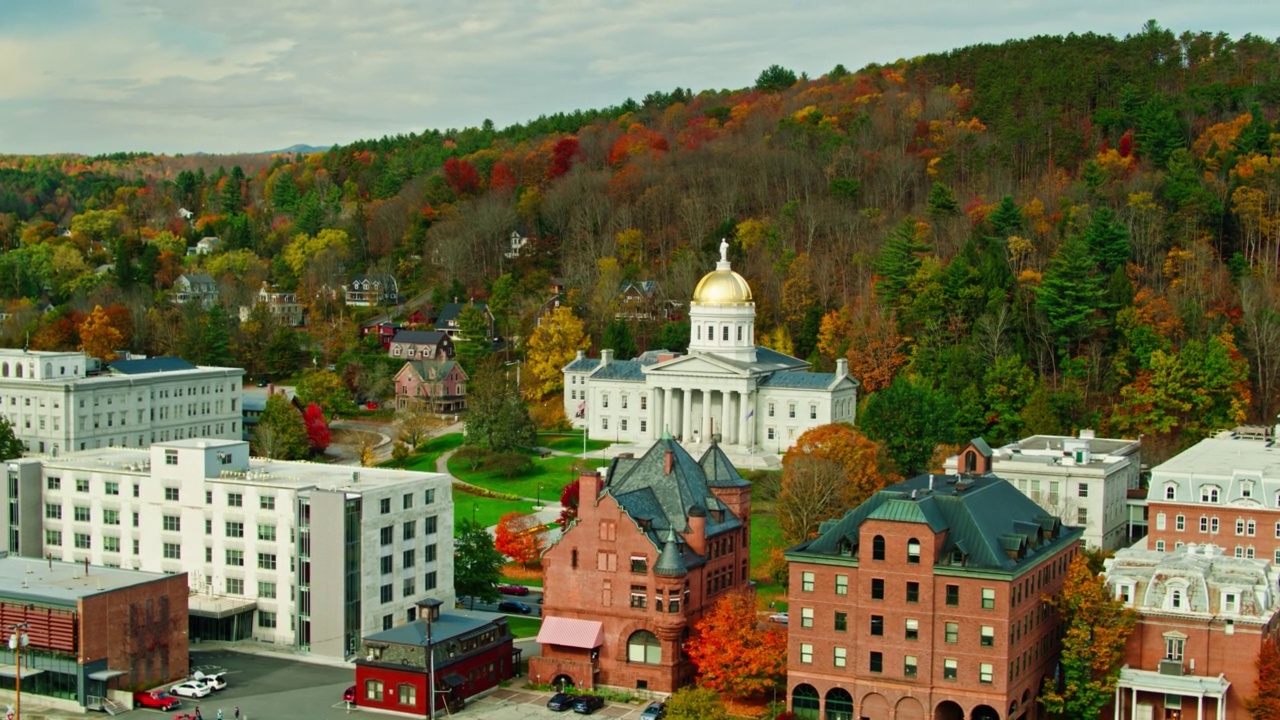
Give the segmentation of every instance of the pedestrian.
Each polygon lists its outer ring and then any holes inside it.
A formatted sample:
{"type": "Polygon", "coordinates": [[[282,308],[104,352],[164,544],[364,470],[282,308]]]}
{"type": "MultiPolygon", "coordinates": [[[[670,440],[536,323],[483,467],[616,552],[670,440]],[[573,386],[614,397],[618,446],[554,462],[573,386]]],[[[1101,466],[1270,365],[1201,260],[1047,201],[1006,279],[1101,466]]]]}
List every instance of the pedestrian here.
{"type": "Polygon", "coordinates": [[[195,710],[195,720],[203,720],[202,717],[200,707],[196,705],[195,710]]]}
{"type": "Polygon", "coordinates": [[[221,708],[220,707],[217,711],[217,720],[223,720],[223,712],[221,708]]]}
{"type": "Polygon", "coordinates": [[[239,709],[237,705],[234,710],[234,716],[235,720],[240,720],[241,714],[239,709]]]}

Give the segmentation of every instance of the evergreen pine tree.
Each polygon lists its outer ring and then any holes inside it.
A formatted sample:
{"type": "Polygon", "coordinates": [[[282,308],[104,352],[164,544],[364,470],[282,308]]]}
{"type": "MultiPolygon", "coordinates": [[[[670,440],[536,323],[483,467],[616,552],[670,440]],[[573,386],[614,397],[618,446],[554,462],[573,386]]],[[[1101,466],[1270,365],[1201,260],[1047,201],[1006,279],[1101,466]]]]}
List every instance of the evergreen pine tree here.
{"type": "Polygon", "coordinates": [[[929,245],[919,242],[915,235],[916,220],[909,216],[891,230],[883,245],[875,266],[878,277],[875,288],[876,294],[885,305],[896,309],[908,300],[905,292],[921,263],[920,254],[931,249],[929,245]]]}
{"type": "Polygon", "coordinates": [[[638,354],[636,345],[630,327],[626,321],[621,319],[615,319],[607,325],[603,334],[601,347],[605,349],[612,349],[617,359],[633,359],[638,354]]]}
{"type": "Polygon", "coordinates": [[[1066,239],[1048,265],[1036,298],[1037,308],[1047,317],[1050,331],[1064,349],[1071,343],[1080,341],[1093,331],[1097,324],[1096,315],[1103,292],[1095,272],[1095,263],[1083,238],[1074,234],[1066,239]]]}
{"type": "Polygon", "coordinates": [[[927,211],[930,217],[935,219],[959,214],[959,206],[950,187],[940,182],[934,182],[930,190],[927,201],[927,211]]]}
{"type": "Polygon", "coordinates": [[[1102,274],[1109,274],[1119,267],[1124,267],[1130,257],[1130,248],[1128,232],[1125,226],[1117,220],[1113,211],[1104,207],[1095,212],[1088,227],[1084,230],[1084,238],[1088,248],[1096,260],[1102,274]]]}
{"type": "Polygon", "coordinates": [[[1015,234],[1022,228],[1023,220],[1021,210],[1012,195],[1005,195],[996,209],[989,217],[988,221],[995,236],[1002,239],[1015,234]]]}
{"type": "Polygon", "coordinates": [[[1260,104],[1255,102],[1250,108],[1250,112],[1252,119],[1249,125],[1242,131],[1233,144],[1235,151],[1243,155],[1249,153],[1268,154],[1270,150],[1270,138],[1272,131],[1272,127],[1265,119],[1260,104]]]}

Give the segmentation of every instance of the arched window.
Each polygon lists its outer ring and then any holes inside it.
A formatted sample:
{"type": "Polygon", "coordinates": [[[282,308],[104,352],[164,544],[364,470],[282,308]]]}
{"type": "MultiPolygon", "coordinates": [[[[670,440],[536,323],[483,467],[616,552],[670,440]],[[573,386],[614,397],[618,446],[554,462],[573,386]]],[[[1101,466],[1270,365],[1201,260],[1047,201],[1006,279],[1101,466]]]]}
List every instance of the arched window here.
{"type": "Polygon", "coordinates": [[[702,339],[701,326],[698,326],[695,328],[696,332],[696,339],[700,341],[702,339]]]}
{"type": "Polygon", "coordinates": [[[5,361],[1,367],[0,365],[0,376],[7,377],[9,376],[9,364],[5,361]]]}
{"type": "Polygon", "coordinates": [[[46,378],[52,378],[52,367],[51,363],[46,362],[45,367],[44,373],[46,378]]]}
{"type": "Polygon", "coordinates": [[[1211,485],[1201,486],[1200,501],[1204,503],[1219,503],[1220,490],[1217,486],[1211,485]]]}
{"type": "Polygon", "coordinates": [[[19,363],[15,365],[15,375],[19,378],[23,377],[23,366],[19,363]]]}
{"type": "Polygon", "coordinates": [[[873,537],[873,560],[885,560],[885,540],[883,536],[877,535],[873,537]]]}
{"type": "Polygon", "coordinates": [[[650,632],[643,629],[632,634],[628,639],[628,661],[632,662],[655,665],[661,663],[661,646],[656,636],[650,632]]]}
{"type": "Polygon", "coordinates": [[[729,341],[729,325],[724,325],[722,331],[722,341],[729,341]]]}
{"type": "Polygon", "coordinates": [[[841,720],[853,717],[853,698],[844,688],[833,688],[827,692],[825,700],[826,710],[825,717],[829,720],[841,720]]]}
{"type": "MultiPolygon", "coordinates": [[[[1166,500],[1176,500],[1176,485],[1170,484],[1165,486],[1165,494],[1164,496],[1166,500]]],[[[1277,497],[1280,499],[1280,496],[1277,497]]]]}
{"type": "Polygon", "coordinates": [[[812,685],[802,684],[795,687],[792,692],[792,710],[798,719],[807,720],[815,720],[819,717],[820,699],[818,692],[812,685]]]}

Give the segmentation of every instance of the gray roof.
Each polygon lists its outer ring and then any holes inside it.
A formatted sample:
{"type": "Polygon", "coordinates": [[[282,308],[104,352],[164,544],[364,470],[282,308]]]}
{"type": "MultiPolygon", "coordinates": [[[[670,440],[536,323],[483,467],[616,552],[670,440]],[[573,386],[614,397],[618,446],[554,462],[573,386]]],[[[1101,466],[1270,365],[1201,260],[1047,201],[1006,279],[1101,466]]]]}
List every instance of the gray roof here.
{"type": "MultiPolygon", "coordinates": [[[[405,363],[412,366],[419,377],[426,380],[444,379],[458,363],[452,360],[413,360],[405,363]],[[430,376],[433,369],[436,373],[434,377],[430,376]]],[[[465,379],[467,377],[465,371],[458,367],[465,379]]]]}
{"type": "Polygon", "coordinates": [[[90,565],[87,572],[83,564],[47,560],[43,558],[27,558],[0,552],[0,600],[5,600],[71,607],[75,606],[78,599],[167,579],[173,575],[90,565]]]}
{"type": "Polygon", "coordinates": [[[636,360],[612,360],[608,365],[598,368],[591,379],[634,381],[644,383],[645,377],[642,369],[646,364],[636,360]]]}
{"type": "Polygon", "coordinates": [[[881,490],[866,501],[840,518],[822,523],[819,536],[794,547],[788,553],[856,556],[861,540],[859,531],[863,521],[872,520],[925,524],[934,533],[945,532],[945,541],[938,553],[937,566],[948,566],[952,549],[962,552],[965,560],[952,566],[957,570],[991,570],[1015,572],[1038,563],[1039,559],[1079,540],[1083,530],[1063,526],[1008,482],[991,474],[956,476],[921,475],[881,490]]]}
{"type": "Polygon", "coordinates": [[[710,487],[735,487],[750,486],[749,482],[742,478],[717,443],[713,443],[707,450],[699,461],[710,487]]]}
{"type": "Polygon", "coordinates": [[[435,345],[448,337],[446,333],[439,331],[427,331],[409,330],[401,329],[396,332],[392,340],[393,343],[403,343],[435,345]]]}
{"type": "Polygon", "coordinates": [[[213,278],[209,275],[205,273],[187,273],[179,277],[185,277],[192,286],[203,285],[214,285],[216,284],[213,278]]]}
{"type": "Polygon", "coordinates": [[[132,375],[150,373],[194,370],[198,367],[178,357],[164,356],[138,360],[129,360],[111,361],[105,364],[113,371],[121,374],[132,375]]]}
{"type": "MultiPolygon", "coordinates": [[[[603,493],[612,496],[627,515],[641,526],[656,549],[662,549],[670,531],[681,533],[691,532],[688,519],[691,514],[706,517],[705,535],[711,537],[742,527],[742,522],[713,493],[702,466],[689,455],[680,444],[665,436],[657,442],[640,458],[618,458],[613,461],[603,493]],[[665,473],[665,456],[669,450],[672,454],[672,472],[665,473]]],[[[706,560],[678,540],[680,556],[685,568],[703,564],[706,560]]]]}
{"type": "Polygon", "coordinates": [[[576,359],[564,368],[563,371],[568,372],[593,372],[601,362],[598,358],[585,358],[576,359]]]}
{"type": "Polygon", "coordinates": [[[757,382],[758,387],[792,388],[797,389],[827,389],[838,377],[833,373],[819,373],[800,371],[779,371],[771,374],[761,379],[757,382]]]}
{"type": "MultiPolygon", "coordinates": [[[[434,646],[442,642],[505,620],[505,614],[465,610],[452,610],[447,612],[441,612],[439,618],[431,624],[431,641],[434,646]]],[[[422,647],[427,647],[427,624],[425,620],[418,620],[365,636],[364,640],[370,642],[422,647]]]]}
{"type": "Polygon", "coordinates": [[[450,321],[456,322],[459,318],[464,308],[471,304],[483,311],[487,312],[487,307],[485,303],[481,302],[465,303],[451,302],[445,304],[438,315],[436,322],[437,327],[443,326],[450,321]]]}

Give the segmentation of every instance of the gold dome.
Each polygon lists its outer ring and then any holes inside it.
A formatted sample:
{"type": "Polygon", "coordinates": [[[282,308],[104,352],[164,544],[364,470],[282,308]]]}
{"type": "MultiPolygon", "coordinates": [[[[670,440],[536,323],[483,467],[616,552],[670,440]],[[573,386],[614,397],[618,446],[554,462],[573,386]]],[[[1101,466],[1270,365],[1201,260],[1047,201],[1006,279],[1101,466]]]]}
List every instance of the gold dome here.
{"type": "Polygon", "coordinates": [[[728,269],[719,269],[705,275],[697,285],[691,302],[703,305],[727,305],[747,303],[752,302],[752,293],[746,280],[736,272],[728,269]]]}

